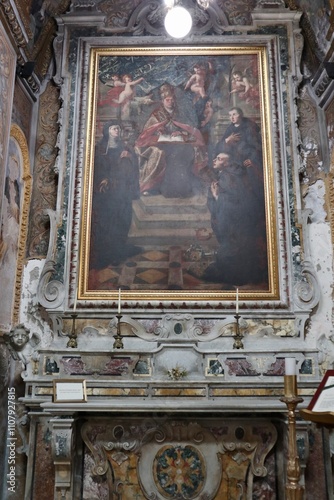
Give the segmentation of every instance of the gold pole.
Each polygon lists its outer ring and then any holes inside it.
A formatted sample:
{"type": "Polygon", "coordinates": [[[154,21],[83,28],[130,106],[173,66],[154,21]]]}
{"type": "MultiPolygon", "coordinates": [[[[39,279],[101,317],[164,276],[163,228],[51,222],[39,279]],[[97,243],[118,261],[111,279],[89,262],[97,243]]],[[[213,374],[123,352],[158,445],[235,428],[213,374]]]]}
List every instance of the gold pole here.
{"type": "Polygon", "coordinates": [[[296,408],[298,404],[303,401],[303,398],[297,396],[297,380],[296,375],[284,375],[284,382],[285,396],[279,399],[286,404],[288,411],[288,451],[287,474],[287,480],[285,488],[286,492],[286,500],[303,500],[304,492],[304,487],[299,484],[301,475],[300,469],[299,458],[297,450],[296,431],[296,408]]]}

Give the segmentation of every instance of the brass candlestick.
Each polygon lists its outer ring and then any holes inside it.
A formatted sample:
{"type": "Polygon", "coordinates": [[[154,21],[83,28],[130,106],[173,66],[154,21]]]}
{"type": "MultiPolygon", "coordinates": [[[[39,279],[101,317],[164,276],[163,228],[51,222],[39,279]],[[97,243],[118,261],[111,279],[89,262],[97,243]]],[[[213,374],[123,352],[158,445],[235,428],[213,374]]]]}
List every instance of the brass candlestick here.
{"type": "Polygon", "coordinates": [[[117,314],[116,316],[118,320],[117,327],[117,332],[113,346],[114,349],[123,349],[124,347],[121,334],[120,321],[122,317],[122,315],[121,314],[117,314]]]}
{"type": "Polygon", "coordinates": [[[297,396],[297,380],[296,375],[284,375],[284,386],[285,396],[279,399],[286,404],[288,411],[288,454],[287,471],[286,496],[287,500],[302,500],[304,495],[304,487],[299,484],[301,475],[298,452],[297,453],[296,430],[296,408],[298,404],[303,401],[303,398],[297,396]]]}
{"type": "Polygon", "coordinates": [[[235,340],[233,346],[234,349],[243,349],[244,347],[242,340],[243,336],[240,331],[240,327],[239,322],[240,316],[238,313],[233,317],[236,319],[235,336],[235,340]]]}
{"type": "Polygon", "coordinates": [[[77,348],[77,339],[76,326],[75,321],[76,323],[77,314],[72,314],[71,316],[73,321],[72,322],[72,329],[69,335],[69,340],[67,344],[67,347],[73,348],[77,348]]]}

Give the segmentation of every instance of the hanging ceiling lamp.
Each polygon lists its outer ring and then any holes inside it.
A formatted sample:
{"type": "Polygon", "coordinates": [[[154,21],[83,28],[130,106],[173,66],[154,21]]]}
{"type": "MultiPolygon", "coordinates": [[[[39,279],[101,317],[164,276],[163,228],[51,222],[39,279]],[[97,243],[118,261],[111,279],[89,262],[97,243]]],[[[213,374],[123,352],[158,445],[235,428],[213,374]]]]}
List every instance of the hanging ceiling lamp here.
{"type": "MultiPolygon", "coordinates": [[[[165,3],[168,9],[164,22],[167,33],[174,38],[181,38],[186,36],[190,31],[192,27],[192,18],[188,10],[182,6],[176,5],[179,0],[165,0],[165,3]]],[[[210,0],[196,0],[198,5],[204,9],[208,9],[210,0]]]]}
{"type": "MultiPolygon", "coordinates": [[[[190,32],[192,25],[192,18],[188,10],[183,7],[179,6],[174,6],[172,5],[169,9],[166,15],[164,23],[167,33],[174,38],[181,38],[185,36],[190,32]]],[[[167,2],[170,4],[175,2],[167,2]]]]}

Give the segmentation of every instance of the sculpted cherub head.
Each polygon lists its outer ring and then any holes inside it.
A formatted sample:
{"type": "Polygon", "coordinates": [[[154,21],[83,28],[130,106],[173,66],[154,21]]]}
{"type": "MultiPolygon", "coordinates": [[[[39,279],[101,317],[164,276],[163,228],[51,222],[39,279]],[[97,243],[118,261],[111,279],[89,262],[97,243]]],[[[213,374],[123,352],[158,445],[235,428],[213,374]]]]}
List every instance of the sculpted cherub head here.
{"type": "Polygon", "coordinates": [[[30,340],[30,330],[26,328],[23,324],[19,324],[10,330],[10,332],[4,335],[5,341],[8,344],[16,351],[21,351],[24,347],[30,340]]]}

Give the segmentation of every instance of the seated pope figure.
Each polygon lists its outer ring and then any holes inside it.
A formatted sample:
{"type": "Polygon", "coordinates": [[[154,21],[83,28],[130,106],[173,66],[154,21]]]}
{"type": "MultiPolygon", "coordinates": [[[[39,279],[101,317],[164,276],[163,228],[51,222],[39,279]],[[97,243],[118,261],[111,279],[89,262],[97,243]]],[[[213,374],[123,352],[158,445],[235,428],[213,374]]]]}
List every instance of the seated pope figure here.
{"type": "Polygon", "coordinates": [[[161,104],[152,112],[136,142],[136,148],[140,161],[140,189],[142,194],[161,194],[168,198],[190,197],[196,193],[200,186],[198,174],[205,165],[205,144],[201,132],[195,127],[182,121],[177,108],[174,89],[171,85],[165,84],[160,88],[161,104]]]}

